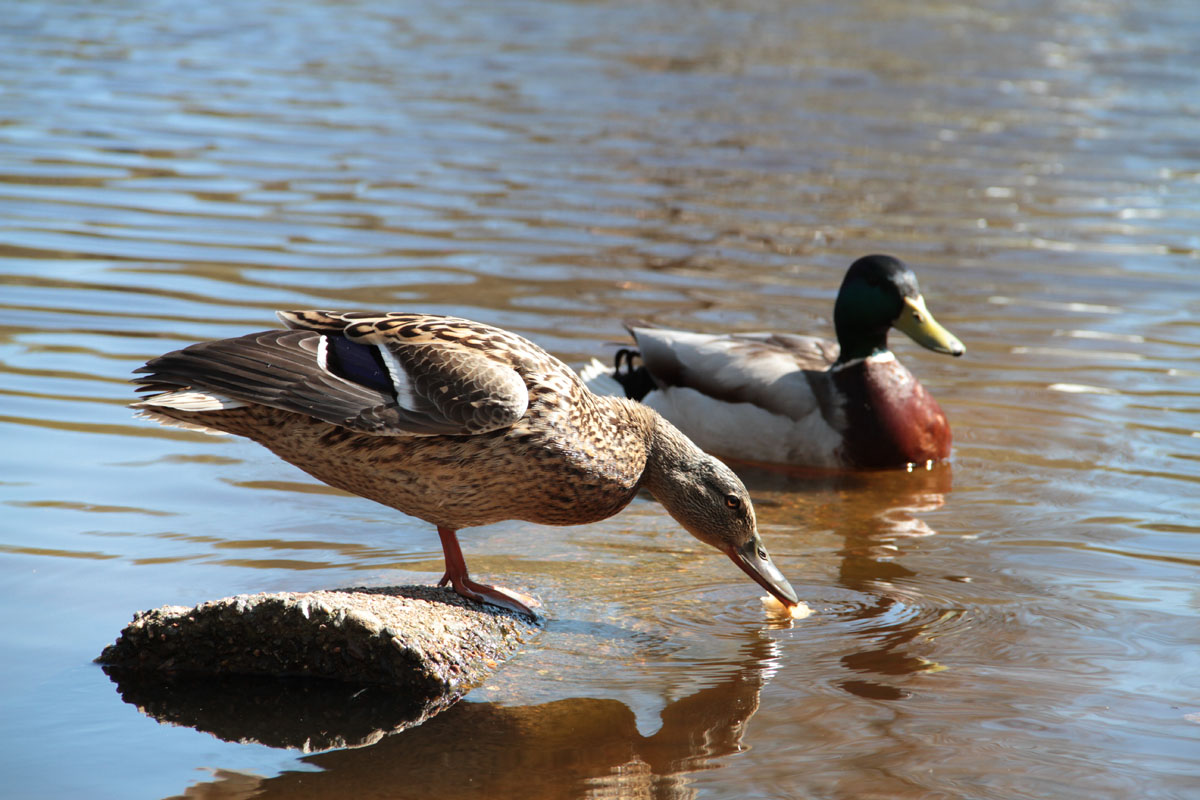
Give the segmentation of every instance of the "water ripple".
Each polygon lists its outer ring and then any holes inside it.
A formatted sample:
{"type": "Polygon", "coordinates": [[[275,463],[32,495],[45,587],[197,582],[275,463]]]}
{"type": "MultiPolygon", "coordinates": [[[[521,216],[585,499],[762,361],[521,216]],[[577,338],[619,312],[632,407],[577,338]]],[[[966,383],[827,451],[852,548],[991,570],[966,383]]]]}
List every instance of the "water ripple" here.
{"type": "MultiPolygon", "coordinates": [[[[124,795],[147,766],[113,770],[129,752],[165,748],[161,794],[182,791],[200,750],[177,730],[171,742],[113,720],[111,692],[53,682],[63,659],[82,664],[132,609],[224,592],[438,578],[442,566],[429,525],[321,488],[249,444],[145,425],[130,417],[128,375],[147,358],[183,344],[273,326],[276,307],[406,308],[465,315],[523,332],[574,364],[611,350],[628,316],[691,328],[832,334],[832,302],[847,263],[868,251],[897,252],[915,267],[930,307],[969,347],[964,359],[941,359],[896,336],[892,346],[946,410],[956,434],[953,461],[929,472],[835,476],[744,473],[767,545],[814,614],[788,623],[765,613],[757,586],[645,499],[605,523],[557,531],[510,522],[463,536],[473,572],[539,594],[547,605],[547,633],[480,693],[505,705],[609,697],[637,718],[641,748],[670,713],[680,760],[653,784],[705,796],[1185,797],[1197,767],[1195,597],[1200,336],[1195,289],[1200,172],[1194,143],[1196,15],[1187,3],[993,3],[744,4],[406,3],[110,4],[6,3],[0,37],[0,498],[6,599],[42,597],[6,628],[18,685],[53,699],[13,702],[11,752],[45,776],[64,772],[32,743],[60,742],[79,757],[89,781],[124,795]],[[691,740],[733,742],[725,756],[687,748],[691,740]]],[[[202,764],[281,770],[239,747],[210,754],[202,764]]],[[[571,768],[521,776],[533,794],[571,768]]],[[[11,779],[15,794],[46,794],[27,771],[11,779]]],[[[544,796],[566,796],[579,787],[550,783],[544,796]]]]}

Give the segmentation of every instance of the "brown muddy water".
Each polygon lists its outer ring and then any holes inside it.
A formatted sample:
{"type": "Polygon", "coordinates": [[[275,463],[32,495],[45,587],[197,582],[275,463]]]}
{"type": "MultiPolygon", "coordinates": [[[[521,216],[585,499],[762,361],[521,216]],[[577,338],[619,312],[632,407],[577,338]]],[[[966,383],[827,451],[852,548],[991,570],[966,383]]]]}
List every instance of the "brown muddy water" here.
{"type": "Polygon", "coordinates": [[[499,798],[1200,798],[1200,19],[1191,0],[1021,2],[358,2],[49,2],[0,2],[0,688],[0,769],[7,798],[499,798]],[[932,310],[969,348],[964,359],[945,359],[896,338],[896,350],[947,410],[957,438],[951,463],[929,472],[803,477],[747,472],[766,542],[814,615],[787,628],[765,618],[755,586],[646,499],[602,524],[560,530],[510,522],[463,534],[472,571],[539,595],[548,610],[545,633],[457,706],[424,725],[359,748],[307,754],[158,722],[125,701],[92,659],[138,609],[256,591],[436,580],[442,569],[437,538],[426,524],[320,486],[251,443],[168,430],[132,419],[128,374],[148,357],[187,343],[273,326],[276,307],[391,308],[460,314],[519,331],[575,365],[603,351],[630,315],[695,329],[828,332],[835,288],[853,257],[882,250],[914,265],[932,310]]]}

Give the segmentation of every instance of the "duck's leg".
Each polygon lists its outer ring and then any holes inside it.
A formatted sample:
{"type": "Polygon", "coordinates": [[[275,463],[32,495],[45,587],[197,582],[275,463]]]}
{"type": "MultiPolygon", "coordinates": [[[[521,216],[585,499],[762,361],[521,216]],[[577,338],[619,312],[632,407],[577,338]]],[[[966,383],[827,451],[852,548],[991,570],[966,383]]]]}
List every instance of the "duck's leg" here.
{"type": "Polygon", "coordinates": [[[474,601],[493,605],[508,610],[533,616],[532,606],[539,605],[536,600],[510,590],[476,582],[470,579],[455,530],[439,526],[438,531],[444,554],[446,570],[438,585],[445,586],[448,582],[458,594],[474,601]]]}

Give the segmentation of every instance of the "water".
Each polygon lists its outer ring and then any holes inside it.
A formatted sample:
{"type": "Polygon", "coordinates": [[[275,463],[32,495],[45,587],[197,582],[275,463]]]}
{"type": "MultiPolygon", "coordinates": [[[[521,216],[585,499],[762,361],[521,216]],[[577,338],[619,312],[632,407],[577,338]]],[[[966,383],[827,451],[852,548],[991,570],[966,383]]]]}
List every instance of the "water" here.
{"type": "Polygon", "coordinates": [[[315,797],[1178,798],[1200,797],[1200,281],[1200,150],[1195,146],[1200,80],[1193,63],[1200,22],[1188,1],[928,3],[321,3],[0,3],[0,599],[7,656],[0,661],[0,762],[11,798],[315,797]],[[249,592],[435,579],[442,569],[436,536],[423,523],[317,485],[255,445],[156,427],[131,419],[128,375],[147,358],[190,342],[270,327],[276,307],[395,308],[459,314],[514,329],[577,364],[622,336],[619,319],[636,316],[704,330],[829,331],[833,294],[852,258],[875,250],[898,254],[916,268],[932,310],[969,348],[964,359],[948,360],[896,339],[895,349],[947,410],[957,438],[952,462],[929,472],[792,477],[746,472],[771,553],[816,614],[787,628],[765,618],[754,585],[643,499],[611,521],[567,530],[506,523],[463,535],[472,571],[538,594],[549,609],[547,630],[462,703],[426,724],[361,748],[306,755],[156,722],[126,702],[92,660],[138,609],[249,592]]]}

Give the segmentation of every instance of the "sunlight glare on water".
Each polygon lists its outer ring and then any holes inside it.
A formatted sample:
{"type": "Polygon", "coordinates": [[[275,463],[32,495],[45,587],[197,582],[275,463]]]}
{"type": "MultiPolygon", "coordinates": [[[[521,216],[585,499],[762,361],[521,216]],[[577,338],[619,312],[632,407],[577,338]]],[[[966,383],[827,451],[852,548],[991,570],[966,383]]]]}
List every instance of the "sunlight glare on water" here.
{"type": "Polygon", "coordinates": [[[88,4],[3,2],[0,74],[0,598],[4,600],[0,752],[12,797],[446,797],[1183,798],[1195,795],[1200,749],[1199,569],[1200,565],[1200,159],[1195,144],[1197,14],[1184,0],[1059,2],[802,4],[569,2],[88,4]],[[130,373],[149,358],[192,342],[275,327],[275,308],[397,309],[461,315],[522,333],[572,364],[611,354],[627,317],[706,331],[774,330],[832,335],[832,301],[847,264],[866,252],[892,252],[914,267],[931,311],[968,346],[961,360],[935,355],[894,334],[892,346],[946,410],[956,437],[951,463],[905,472],[833,475],[744,469],[766,546],[814,614],[791,622],[764,613],[759,588],[644,497],[604,523],[557,530],[512,521],[463,533],[471,570],[541,597],[547,628],[462,702],[420,726],[357,748],[307,755],[157,722],[126,701],[92,660],[137,610],[253,592],[436,581],[443,565],[429,525],[320,485],[251,443],[155,426],[132,418],[130,373]]]}

